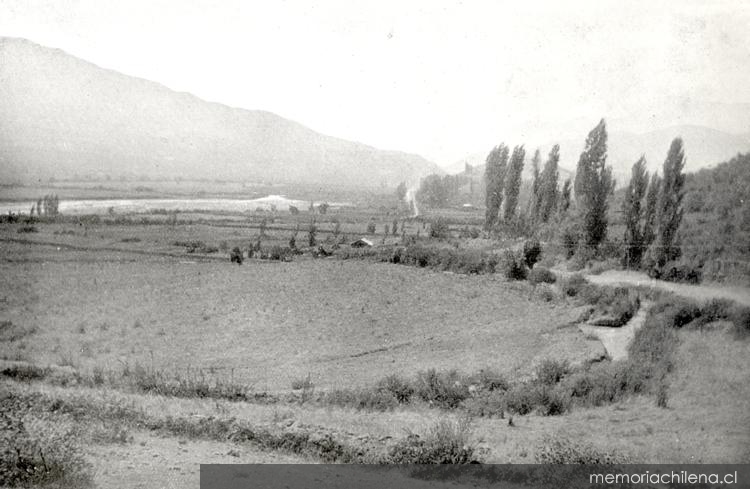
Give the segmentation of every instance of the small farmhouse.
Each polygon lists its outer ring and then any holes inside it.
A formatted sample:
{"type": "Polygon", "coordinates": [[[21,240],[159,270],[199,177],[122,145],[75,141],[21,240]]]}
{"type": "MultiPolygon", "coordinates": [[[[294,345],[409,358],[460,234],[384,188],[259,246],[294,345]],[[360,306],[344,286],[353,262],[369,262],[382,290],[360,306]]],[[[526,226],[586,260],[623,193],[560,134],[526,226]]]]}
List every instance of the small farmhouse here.
{"type": "Polygon", "coordinates": [[[371,247],[373,246],[373,242],[365,238],[360,238],[355,241],[351,243],[350,242],[350,246],[356,248],[371,247]]]}

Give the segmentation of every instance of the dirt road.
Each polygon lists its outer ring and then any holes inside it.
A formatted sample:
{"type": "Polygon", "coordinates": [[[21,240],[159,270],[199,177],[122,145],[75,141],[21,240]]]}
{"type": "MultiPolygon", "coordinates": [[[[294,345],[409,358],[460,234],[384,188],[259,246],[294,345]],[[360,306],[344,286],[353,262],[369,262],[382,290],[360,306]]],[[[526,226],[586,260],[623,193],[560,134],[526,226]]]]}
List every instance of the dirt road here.
{"type": "Polygon", "coordinates": [[[586,275],[587,280],[593,283],[603,285],[614,285],[623,284],[650,287],[668,291],[687,298],[705,300],[719,298],[732,300],[744,305],[750,306],[750,288],[738,286],[725,286],[717,284],[705,284],[695,285],[669,282],[650,278],[644,273],[629,271],[610,270],[599,275],[586,275]]]}

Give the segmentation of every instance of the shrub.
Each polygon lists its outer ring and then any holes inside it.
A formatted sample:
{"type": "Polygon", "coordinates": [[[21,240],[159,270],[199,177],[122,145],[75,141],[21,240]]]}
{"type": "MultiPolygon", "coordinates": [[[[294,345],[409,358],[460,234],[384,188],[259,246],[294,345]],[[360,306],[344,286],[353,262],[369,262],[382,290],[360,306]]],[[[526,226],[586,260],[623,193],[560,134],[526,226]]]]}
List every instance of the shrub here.
{"type": "Polygon", "coordinates": [[[243,254],[239,247],[234,247],[230,254],[230,262],[235,263],[235,262],[239,265],[241,265],[243,261],[243,254]]]}
{"type": "Polygon", "coordinates": [[[367,233],[370,234],[375,234],[376,230],[376,226],[375,222],[371,220],[372,221],[368,222],[367,229],[367,233]]]}
{"type": "Polygon", "coordinates": [[[529,269],[533,268],[535,264],[538,260],[542,252],[541,244],[535,239],[525,241],[523,249],[524,262],[529,269]]]}
{"type": "Polygon", "coordinates": [[[577,372],[566,379],[565,385],[568,389],[571,398],[586,406],[598,406],[618,400],[622,394],[621,390],[616,386],[614,370],[609,364],[595,366],[585,371],[577,372]]]}
{"type": "Polygon", "coordinates": [[[573,442],[568,439],[557,436],[545,436],[536,451],[535,457],[536,462],[542,464],[623,464],[631,462],[630,457],[610,451],[603,451],[596,448],[591,445],[573,442]]]}
{"type": "Polygon", "coordinates": [[[552,271],[547,268],[541,266],[537,266],[529,271],[528,279],[532,284],[536,284],[543,283],[552,284],[556,282],[556,275],[552,271]]]}
{"type": "Polygon", "coordinates": [[[485,391],[504,391],[508,389],[510,385],[506,377],[502,374],[489,369],[482,369],[479,373],[469,379],[472,383],[479,384],[485,391]]]}
{"type": "Polygon", "coordinates": [[[564,294],[569,297],[576,297],[583,288],[588,285],[588,281],[580,274],[573,274],[563,280],[561,284],[561,288],[564,294]]]}
{"type": "Polygon", "coordinates": [[[669,294],[664,296],[657,301],[652,308],[651,313],[655,316],[660,316],[672,327],[680,328],[688,324],[701,316],[701,309],[696,302],[669,294]]]}
{"type": "Polygon", "coordinates": [[[413,433],[396,444],[389,450],[387,459],[388,463],[402,464],[466,464],[478,461],[475,455],[475,449],[469,442],[469,425],[467,421],[452,422],[443,420],[435,424],[423,438],[413,433]]]}
{"type": "Polygon", "coordinates": [[[664,280],[674,282],[678,282],[696,284],[700,283],[702,276],[702,266],[694,263],[682,262],[669,262],[661,269],[655,268],[651,268],[650,276],[664,280]]]}
{"type": "Polygon", "coordinates": [[[475,227],[470,227],[467,225],[460,229],[460,235],[459,233],[460,238],[467,239],[475,239],[479,238],[480,234],[481,234],[479,229],[475,227]]]}
{"type": "Polygon", "coordinates": [[[600,316],[591,322],[602,326],[619,327],[625,325],[636,313],[640,306],[640,299],[637,293],[625,287],[597,287],[592,284],[582,289],[581,296],[587,303],[596,306],[600,316]]]}
{"type": "Polygon", "coordinates": [[[735,335],[739,338],[746,338],[750,333],[750,307],[744,306],[735,306],[731,312],[730,319],[733,324],[733,328],[735,335]]]}
{"type": "Polygon", "coordinates": [[[505,409],[513,414],[523,415],[531,413],[537,405],[539,401],[539,385],[528,382],[515,385],[505,393],[504,400],[505,409]]]}
{"type": "Polygon", "coordinates": [[[34,365],[15,365],[9,366],[0,371],[1,375],[11,378],[17,381],[29,381],[42,379],[46,378],[49,373],[48,369],[34,365]]]}
{"type": "Polygon", "coordinates": [[[71,425],[66,419],[60,416],[31,414],[32,407],[29,400],[16,397],[10,393],[0,394],[0,413],[2,413],[3,428],[0,432],[0,480],[5,487],[27,486],[86,487],[91,487],[90,467],[85,460],[84,452],[77,441],[81,435],[71,425]]]}
{"type": "Polygon", "coordinates": [[[128,237],[121,239],[121,242],[125,243],[136,242],[141,242],[141,238],[137,237],[128,237]]]}
{"type": "Polygon", "coordinates": [[[561,381],[570,371],[569,363],[564,360],[545,359],[535,368],[535,376],[537,381],[545,385],[553,385],[561,381]]]}
{"type": "Polygon", "coordinates": [[[209,254],[214,253],[219,251],[217,247],[207,245],[207,244],[202,241],[175,241],[171,243],[174,246],[181,246],[186,248],[186,253],[194,253],[209,254]]]}
{"type": "Polygon", "coordinates": [[[250,390],[248,386],[234,382],[233,379],[209,379],[201,372],[188,372],[184,375],[177,373],[169,375],[164,371],[144,367],[136,364],[132,369],[128,365],[122,374],[123,379],[133,387],[141,392],[180,398],[202,398],[225,399],[235,401],[244,401],[249,399],[250,390]]]}
{"type": "Polygon", "coordinates": [[[544,416],[554,416],[563,414],[569,409],[570,401],[570,396],[559,388],[545,385],[538,389],[538,409],[540,414],[544,416]]]}
{"type": "Polygon", "coordinates": [[[19,227],[17,231],[17,233],[38,233],[38,229],[35,226],[31,225],[24,225],[20,227],[19,227]]]}
{"type": "Polygon", "coordinates": [[[303,378],[294,379],[291,383],[291,388],[294,390],[299,390],[311,388],[313,387],[313,383],[309,374],[303,378]]]}
{"type": "Polygon", "coordinates": [[[270,260],[283,261],[292,261],[294,252],[291,248],[279,246],[280,245],[274,245],[265,253],[265,257],[270,260]]]}
{"type": "Polygon", "coordinates": [[[543,301],[547,302],[551,302],[555,300],[556,296],[554,289],[548,284],[539,284],[534,291],[536,296],[543,301]]]}
{"type": "Polygon", "coordinates": [[[450,230],[447,221],[441,217],[438,218],[430,221],[429,232],[429,237],[437,239],[445,239],[450,237],[450,230]]]}
{"type": "Polygon", "coordinates": [[[575,255],[581,236],[578,228],[570,225],[565,228],[561,234],[560,240],[563,246],[565,251],[565,255],[566,259],[570,259],[575,255]]]}
{"type": "Polygon", "coordinates": [[[493,391],[489,392],[483,392],[479,395],[471,398],[464,401],[463,406],[469,416],[488,417],[498,417],[503,418],[504,414],[505,404],[504,393],[500,391],[493,391]]]}
{"type": "Polygon", "coordinates": [[[468,387],[460,378],[456,371],[452,371],[441,374],[434,369],[429,369],[418,373],[415,385],[415,393],[418,397],[432,405],[448,409],[456,408],[461,402],[469,397],[469,392],[468,387]]]}
{"type": "Polygon", "coordinates": [[[414,387],[406,380],[396,375],[390,375],[380,381],[377,387],[379,390],[386,391],[394,397],[398,403],[403,404],[409,403],[415,391],[414,387]]]}
{"type": "MultiPolygon", "coordinates": [[[[676,325],[670,319],[670,314],[651,311],[644,324],[635,334],[628,348],[630,363],[647,367],[653,372],[669,372],[672,368],[672,356],[678,341],[677,335],[674,329],[676,325]]],[[[647,374],[650,379],[654,374],[647,374]]]]}
{"type": "Polygon", "coordinates": [[[517,256],[510,250],[506,250],[504,257],[504,273],[505,277],[511,280],[523,280],[527,278],[528,270],[524,261],[524,260],[517,256]]]}

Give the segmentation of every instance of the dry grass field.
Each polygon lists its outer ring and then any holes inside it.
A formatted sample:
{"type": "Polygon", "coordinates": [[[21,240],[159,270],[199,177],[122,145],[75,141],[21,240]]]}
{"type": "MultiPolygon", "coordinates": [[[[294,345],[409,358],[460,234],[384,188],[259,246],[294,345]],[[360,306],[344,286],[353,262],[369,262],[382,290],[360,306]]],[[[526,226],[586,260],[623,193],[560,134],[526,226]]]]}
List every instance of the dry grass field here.
{"type": "Polygon", "coordinates": [[[470,375],[482,370],[500,372],[512,382],[532,378],[546,359],[566,360],[574,369],[602,359],[604,349],[598,339],[580,331],[576,324],[586,307],[562,293],[559,287],[547,287],[544,295],[528,281],[510,281],[501,274],[466,275],[365,260],[298,256],[291,262],[248,259],[240,266],[230,263],[226,252],[192,255],[174,241],[201,239],[214,246],[224,240],[240,245],[254,238],[247,229],[212,225],[105,225],[82,230],[66,224],[39,224],[35,233],[17,233],[18,225],[4,225],[0,231],[0,318],[7,330],[23,332],[0,342],[4,369],[33,364],[75,379],[62,382],[57,374],[25,379],[5,373],[0,388],[10,399],[25,400],[73,425],[87,441],[83,452],[94,487],[197,487],[198,463],[312,463],[347,460],[342,454],[352,449],[366,457],[388,453],[412,432],[427,437],[437,422],[469,423],[464,435],[482,462],[534,463],[551,440],[561,440],[581,450],[612,454],[634,461],[724,463],[750,461],[750,417],[747,410],[750,342],[733,338],[725,322],[678,331],[664,407],[649,393],[630,395],[602,405],[579,405],[552,417],[536,410],[524,415],[479,416],[469,408],[442,409],[420,400],[388,409],[361,409],[313,398],[338,389],[367,389],[391,374],[411,379],[428,369],[470,375]],[[177,397],[134,390],[114,381],[90,381],[98,376],[115,379],[138,368],[165,375],[244,385],[261,396],[244,401],[207,397],[177,397]],[[248,428],[262,432],[250,441],[237,437],[237,432],[248,428]],[[336,456],[320,450],[335,440],[336,456]],[[293,448],[279,441],[300,436],[293,448]]]}
{"type": "MultiPolygon", "coordinates": [[[[34,328],[38,332],[23,345],[30,361],[63,365],[90,370],[95,367],[118,369],[125,363],[146,365],[159,369],[214,369],[263,390],[289,389],[292,380],[310,375],[317,387],[364,385],[392,373],[412,373],[429,368],[459,370],[469,373],[487,367],[503,371],[518,369],[528,372],[539,354],[582,362],[597,352],[574,327],[561,328],[577,318],[577,310],[564,302],[538,302],[527,283],[509,283],[498,276],[464,276],[362,261],[302,258],[290,263],[252,260],[239,267],[226,260],[185,259],[110,251],[94,252],[2,242],[2,289],[6,291],[4,316],[13,323],[34,328]]],[[[110,244],[121,247],[150,245],[147,226],[141,243],[110,244]]],[[[156,252],[169,247],[152,244],[156,252]]],[[[75,237],[82,246],[85,238],[75,237]]],[[[130,229],[129,235],[142,229],[130,229]]]]}

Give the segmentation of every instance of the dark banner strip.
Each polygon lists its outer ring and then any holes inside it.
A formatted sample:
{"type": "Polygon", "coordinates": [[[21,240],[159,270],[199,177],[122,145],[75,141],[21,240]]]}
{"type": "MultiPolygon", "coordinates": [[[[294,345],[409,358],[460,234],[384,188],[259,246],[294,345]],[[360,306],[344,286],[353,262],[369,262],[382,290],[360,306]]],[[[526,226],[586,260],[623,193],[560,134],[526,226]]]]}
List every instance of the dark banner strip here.
{"type": "Polygon", "coordinates": [[[478,465],[238,465],[201,465],[200,478],[200,489],[358,489],[497,488],[687,488],[750,488],[750,465],[478,465]]]}

